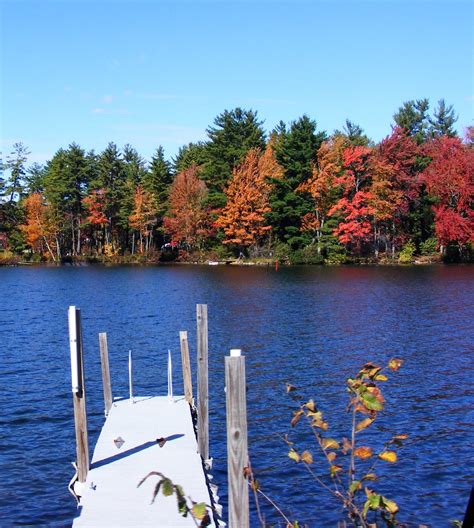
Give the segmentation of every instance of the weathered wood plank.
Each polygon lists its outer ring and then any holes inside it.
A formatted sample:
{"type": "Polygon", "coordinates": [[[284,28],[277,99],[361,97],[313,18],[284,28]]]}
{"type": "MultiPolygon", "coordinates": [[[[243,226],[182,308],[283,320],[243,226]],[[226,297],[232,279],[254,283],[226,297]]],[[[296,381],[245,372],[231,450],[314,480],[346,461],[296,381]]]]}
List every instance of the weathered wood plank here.
{"type": "Polygon", "coordinates": [[[99,333],[99,340],[100,352],[102,375],[104,396],[105,414],[107,416],[111,408],[113,399],[112,397],[111,382],[109,364],[108,350],[107,335],[106,333],[99,333]]]}
{"type": "Polygon", "coordinates": [[[228,487],[229,493],[229,528],[249,528],[249,508],[248,485],[243,469],[248,466],[247,416],[246,407],[246,390],[245,357],[240,356],[240,351],[231,350],[231,356],[225,357],[226,410],[227,426],[228,487]]]}
{"type": "Polygon", "coordinates": [[[197,427],[198,431],[198,448],[203,460],[209,460],[209,447],[208,400],[208,316],[207,305],[203,304],[198,304],[196,308],[197,316],[197,372],[198,394],[198,423],[197,427]]]}
{"type": "Polygon", "coordinates": [[[71,360],[72,385],[76,444],[76,461],[78,477],[79,482],[85,482],[89,469],[89,454],[85,388],[84,373],[83,348],[80,310],[74,306],[70,306],[68,311],[69,333],[71,360]]]}
{"type": "Polygon", "coordinates": [[[187,331],[179,331],[180,340],[180,344],[182,364],[183,378],[184,392],[186,401],[190,404],[193,404],[193,395],[192,380],[189,350],[188,338],[187,331]]]}

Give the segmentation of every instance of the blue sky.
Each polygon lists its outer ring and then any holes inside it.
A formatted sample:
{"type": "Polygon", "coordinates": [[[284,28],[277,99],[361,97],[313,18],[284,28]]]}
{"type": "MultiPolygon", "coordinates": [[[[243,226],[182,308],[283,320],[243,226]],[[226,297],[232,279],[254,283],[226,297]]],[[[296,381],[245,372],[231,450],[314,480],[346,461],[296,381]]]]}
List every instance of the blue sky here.
{"type": "Polygon", "coordinates": [[[175,155],[180,145],[206,138],[205,130],[221,111],[239,106],[256,110],[269,131],[281,120],[289,122],[306,113],[328,132],[343,126],[346,117],[361,125],[376,142],[389,133],[393,114],[405,100],[428,97],[434,107],[441,97],[454,106],[459,115],[458,130],[472,124],[474,99],[472,54],[473,46],[473,3],[469,1],[328,1],[195,1],[98,0],[92,1],[0,0],[2,21],[1,32],[1,124],[2,152],[8,153],[13,142],[22,141],[31,149],[30,162],[49,160],[56,150],[75,141],[86,149],[102,150],[110,140],[121,146],[129,142],[148,160],[158,145],[162,145],[168,158],[175,155]]]}

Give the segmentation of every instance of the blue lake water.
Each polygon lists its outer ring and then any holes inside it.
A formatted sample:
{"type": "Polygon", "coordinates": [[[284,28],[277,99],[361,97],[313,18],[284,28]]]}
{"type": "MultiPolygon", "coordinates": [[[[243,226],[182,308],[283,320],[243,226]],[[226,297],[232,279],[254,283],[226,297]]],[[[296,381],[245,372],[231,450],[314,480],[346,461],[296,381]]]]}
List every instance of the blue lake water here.
{"type": "MultiPolygon", "coordinates": [[[[175,391],[182,392],[178,331],[189,331],[193,366],[195,362],[195,303],[209,304],[210,396],[210,451],[215,461],[213,473],[225,509],[227,501],[225,423],[224,356],[233,348],[241,348],[246,355],[250,457],[262,487],[288,515],[311,527],[333,527],[342,517],[340,507],[302,469],[286,457],[287,449],[278,434],[286,433],[294,405],[285,392],[285,382],[292,382],[308,398],[313,398],[326,413],[335,437],[349,434],[349,420],[344,411],[346,400],[344,381],[367,361],[385,362],[393,355],[405,359],[404,367],[386,383],[387,412],[366,436],[375,447],[395,433],[411,434],[395,465],[379,464],[377,470],[382,479],[373,487],[397,501],[400,507],[399,520],[436,527],[449,526],[451,519],[462,519],[474,477],[474,361],[474,267],[400,267],[282,268],[277,272],[270,268],[174,266],[166,267],[56,267],[0,268],[0,526],[69,526],[77,508],[67,489],[75,453],[67,328],[67,306],[80,306],[83,320],[89,435],[92,450],[103,422],[103,401],[97,333],[108,332],[113,396],[128,396],[127,350],[134,350],[135,394],[166,394],[166,350],[171,349],[175,365],[175,391]]],[[[312,439],[299,424],[296,434],[302,446],[312,449],[312,439]]],[[[270,507],[262,507],[268,522],[279,522],[270,507]]],[[[254,511],[251,525],[258,526],[254,511]]]]}

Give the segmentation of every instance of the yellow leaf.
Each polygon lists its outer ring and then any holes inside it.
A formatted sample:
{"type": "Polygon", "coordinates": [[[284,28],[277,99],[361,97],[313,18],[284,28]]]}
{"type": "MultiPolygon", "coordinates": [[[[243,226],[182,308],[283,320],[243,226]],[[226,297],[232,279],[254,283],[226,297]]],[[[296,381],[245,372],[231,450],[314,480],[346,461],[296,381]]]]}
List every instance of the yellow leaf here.
{"type": "Polygon", "coordinates": [[[357,448],[354,452],[354,456],[361,458],[363,460],[370,458],[373,454],[373,452],[372,448],[366,446],[362,446],[357,448]]]}
{"type": "Polygon", "coordinates": [[[193,505],[192,510],[192,514],[196,519],[201,520],[204,518],[207,512],[206,505],[205,503],[198,503],[193,505]]]}
{"type": "Polygon", "coordinates": [[[310,452],[308,451],[304,451],[301,456],[301,461],[302,461],[307,464],[312,464],[313,462],[313,458],[310,452]]]}
{"type": "Polygon", "coordinates": [[[304,406],[310,411],[316,411],[316,407],[313,400],[311,398],[304,406]]]}
{"type": "Polygon", "coordinates": [[[389,361],[388,366],[392,371],[397,371],[402,365],[404,361],[401,359],[397,358],[393,358],[389,361]]]}
{"type": "Polygon", "coordinates": [[[327,459],[331,462],[333,462],[336,458],[337,456],[335,452],[329,452],[327,455],[327,459]]]}
{"type": "Polygon", "coordinates": [[[368,473],[368,474],[364,476],[362,480],[367,480],[372,481],[377,480],[377,478],[376,474],[372,473],[368,473]]]}
{"type": "Polygon", "coordinates": [[[379,375],[375,376],[374,380],[377,381],[386,381],[388,380],[387,376],[386,376],[382,374],[377,374],[379,375]]]}
{"type": "Polygon", "coordinates": [[[338,449],[339,447],[339,445],[337,441],[331,438],[324,438],[322,441],[322,445],[323,449],[338,449]]]}
{"type": "Polygon", "coordinates": [[[399,509],[398,506],[395,501],[387,499],[384,496],[383,500],[384,506],[387,511],[392,514],[393,514],[397,513],[399,509]]]}
{"type": "Polygon", "coordinates": [[[394,451],[386,451],[379,454],[378,457],[383,460],[390,463],[393,463],[397,461],[397,453],[394,451]]]}
{"type": "Polygon", "coordinates": [[[298,463],[300,460],[300,455],[293,449],[291,449],[288,454],[289,457],[293,460],[298,463]]]}
{"type": "Polygon", "coordinates": [[[338,465],[331,465],[330,468],[331,476],[333,476],[337,473],[342,470],[342,467],[338,465]]]}
{"type": "Polygon", "coordinates": [[[368,427],[374,420],[370,418],[366,418],[357,424],[355,429],[356,431],[357,432],[362,430],[368,427]]]}
{"type": "Polygon", "coordinates": [[[287,393],[292,392],[296,390],[297,390],[295,386],[291,385],[290,383],[286,383],[286,391],[287,393]]]}

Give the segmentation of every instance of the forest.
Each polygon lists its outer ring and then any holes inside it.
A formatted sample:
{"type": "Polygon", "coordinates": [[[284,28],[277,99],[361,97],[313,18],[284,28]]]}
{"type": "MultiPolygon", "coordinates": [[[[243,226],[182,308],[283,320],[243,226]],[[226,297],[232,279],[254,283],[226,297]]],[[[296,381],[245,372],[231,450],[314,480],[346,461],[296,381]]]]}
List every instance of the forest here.
{"type": "Polygon", "coordinates": [[[354,262],[472,261],[474,240],[474,127],[467,127],[462,139],[453,127],[457,119],[453,107],[441,100],[432,111],[428,99],[406,101],[394,115],[388,136],[375,144],[357,124],[347,120],[344,128],[330,134],[317,128],[316,121],[305,115],[288,124],[281,122],[267,134],[256,111],[238,108],[223,111],[206,130],[207,140],[182,146],[175,157],[168,161],[160,145],[148,162],[129,143],[121,149],[111,141],[103,152],[86,151],[75,143],[58,150],[46,164],[28,163],[29,149],[17,142],[0,167],[0,261],[132,261],[194,261],[240,259],[266,260],[295,264],[349,263],[354,262]]]}

